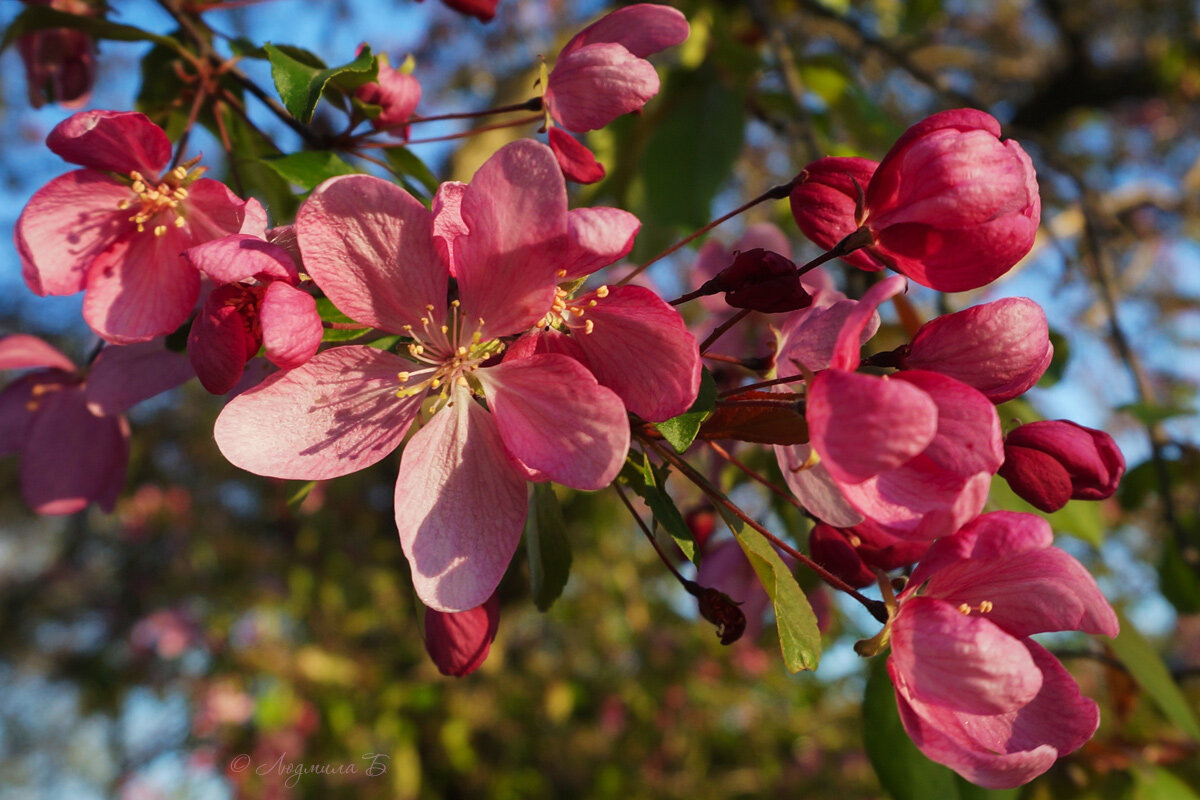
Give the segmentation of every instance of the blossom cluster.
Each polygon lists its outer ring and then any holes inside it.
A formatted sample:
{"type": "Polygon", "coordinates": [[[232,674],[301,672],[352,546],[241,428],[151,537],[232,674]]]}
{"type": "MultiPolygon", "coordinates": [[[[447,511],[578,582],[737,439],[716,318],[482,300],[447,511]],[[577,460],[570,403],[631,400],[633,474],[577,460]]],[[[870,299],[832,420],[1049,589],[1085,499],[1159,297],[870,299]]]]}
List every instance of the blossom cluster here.
{"type": "MultiPolygon", "coordinates": [[[[619,207],[571,207],[566,181],[598,182],[605,170],[575,137],[643,107],[660,88],[648,56],[685,40],[689,25],[676,9],[642,3],[610,14],[572,37],[543,81],[540,100],[550,144],[521,138],[493,153],[467,183],[442,182],[428,206],[394,183],[366,173],[330,177],[304,198],[293,223],[271,228],[263,205],[210,178],[143,114],[82,111],[54,128],[46,145],[77,169],[52,180],[30,199],[17,224],[15,242],[29,290],[43,296],[84,293],[83,317],[105,345],[84,369],[38,339],[19,334],[0,339],[0,368],[29,370],[1,392],[0,448],[22,456],[22,495],[40,513],[73,513],[93,502],[110,511],[121,489],[130,433],[123,413],[134,403],[195,377],[211,394],[231,394],[215,424],[215,444],[230,462],[259,476],[322,481],[366,469],[401,450],[394,499],[396,529],[426,616],[428,651],[444,674],[465,675],[482,665],[500,622],[497,588],[514,558],[529,516],[529,483],[551,482],[589,492],[614,484],[634,443],[697,404],[703,375],[701,347],[678,310],[648,287],[591,277],[629,255],[642,223],[619,207]],[[335,324],[363,333],[361,342],[328,341],[324,334],[335,324]],[[163,345],[177,331],[186,332],[186,356],[163,345]],[[65,449],[82,454],[63,472],[54,456],[65,449]],[[350,322],[322,319],[318,297],[350,322]]],[[[1021,396],[1039,380],[1054,356],[1045,313],[1025,297],[996,300],[924,322],[899,348],[862,355],[881,326],[880,307],[916,284],[947,293],[981,288],[1012,268],[1031,249],[1042,210],[1033,162],[984,111],[960,109],[935,114],[910,128],[878,163],[862,158],[821,158],[792,180],[789,201],[798,229],[832,256],[867,272],[895,271],[854,300],[839,292],[831,276],[794,266],[787,237],[774,228],[753,228],[731,253],[710,239],[695,266],[692,295],[711,317],[731,306],[772,330],[773,354],[722,387],[727,395],[800,417],[736,439],[772,445],[787,488],[814,521],[807,544],[810,561],[841,589],[879,584],[886,600],[885,628],[870,649],[891,645],[888,667],[904,727],[923,752],[980,785],[1005,788],[1027,782],[1095,733],[1099,711],[1033,634],[1069,630],[1115,636],[1117,619],[1086,569],[1053,544],[1049,524],[1032,513],[984,511],[997,475],[1038,510],[1112,496],[1125,466],[1110,436],[1060,419],[1005,428],[995,406],[1021,396]],[[886,573],[909,576],[897,597],[886,573]],[[754,376],[771,385],[768,393],[744,386],[754,376]]],[[[374,108],[373,128],[403,139],[422,95],[416,77],[383,64],[353,96],[374,108]]],[[[740,552],[728,544],[705,546],[696,584],[733,595],[756,633],[768,600],[740,552]]],[[[52,90],[63,101],[86,95],[61,79],[52,90]]],[[[496,3],[450,4],[487,19],[496,3]]]]}

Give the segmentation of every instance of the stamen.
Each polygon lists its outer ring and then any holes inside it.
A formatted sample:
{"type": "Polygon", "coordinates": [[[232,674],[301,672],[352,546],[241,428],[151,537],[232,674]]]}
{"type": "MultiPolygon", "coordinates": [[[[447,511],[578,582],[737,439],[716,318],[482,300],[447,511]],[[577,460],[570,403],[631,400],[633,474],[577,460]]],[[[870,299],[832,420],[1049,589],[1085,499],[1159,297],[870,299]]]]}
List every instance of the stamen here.
{"type": "Polygon", "coordinates": [[[592,333],[594,328],[594,321],[589,319],[590,320],[586,320],[584,330],[585,335],[592,333]]]}
{"type": "Polygon", "coordinates": [[[600,298],[605,298],[609,295],[610,291],[608,285],[603,285],[595,290],[595,295],[600,298]]]}

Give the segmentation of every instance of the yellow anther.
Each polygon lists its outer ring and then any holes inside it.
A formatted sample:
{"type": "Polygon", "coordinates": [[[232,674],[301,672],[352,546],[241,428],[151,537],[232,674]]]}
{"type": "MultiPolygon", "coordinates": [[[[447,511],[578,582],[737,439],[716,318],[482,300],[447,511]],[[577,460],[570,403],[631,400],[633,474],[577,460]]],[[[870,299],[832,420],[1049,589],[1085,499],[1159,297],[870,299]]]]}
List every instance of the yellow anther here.
{"type": "Polygon", "coordinates": [[[981,613],[987,613],[993,610],[994,606],[992,602],[986,600],[979,603],[979,609],[981,613]]]}
{"type": "Polygon", "coordinates": [[[177,216],[172,223],[178,228],[183,228],[186,224],[186,220],[182,217],[177,216]]]}
{"type": "Polygon", "coordinates": [[[405,324],[401,326],[402,330],[406,333],[411,333],[413,329],[411,325],[409,324],[405,324]]]}
{"type": "Polygon", "coordinates": [[[172,196],[179,200],[185,200],[188,196],[188,192],[186,188],[179,187],[172,192],[172,196]]]}
{"type": "Polygon", "coordinates": [[[432,313],[435,309],[435,308],[432,304],[428,304],[425,306],[425,310],[432,313]]]}
{"type": "Polygon", "coordinates": [[[137,225],[137,230],[140,234],[140,232],[144,232],[145,228],[144,223],[143,225],[140,221],[137,225]]]}
{"type": "Polygon", "coordinates": [[[448,325],[443,325],[439,327],[444,336],[445,335],[448,334],[449,329],[448,325]]]}
{"type": "Polygon", "coordinates": [[[568,271],[564,268],[561,268],[556,271],[556,277],[561,278],[565,277],[568,271]]]}
{"type": "MultiPolygon", "coordinates": [[[[450,302],[450,306],[453,308],[457,308],[461,306],[460,300],[456,299],[450,302]]],[[[428,306],[429,310],[433,311],[433,306],[428,306]]]]}
{"type": "Polygon", "coordinates": [[[435,378],[431,380],[430,385],[432,389],[438,389],[442,383],[440,378],[435,378]]]}
{"type": "Polygon", "coordinates": [[[595,299],[588,301],[587,307],[590,308],[594,307],[597,305],[597,301],[595,299]]]}
{"type": "Polygon", "coordinates": [[[479,344],[482,340],[482,335],[480,331],[475,331],[472,336],[472,344],[475,345],[479,344]]]}
{"type": "Polygon", "coordinates": [[[584,331],[585,335],[593,333],[594,325],[594,321],[590,319],[586,321],[584,331]]]}
{"type": "Polygon", "coordinates": [[[957,609],[959,612],[965,615],[969,615],[972,609],[968,604],[962,603],[957,609]]]}
{"type": "Polygon", "coordinates": [[[154,236],[159,237],[165,235],[168,229],[166,225],[157,225],[154,229],[154,236]]]}
{"type": "Polygon", "coordinates": [[[576,307],[572,307],[568,310],[576,317],[582,317],[586,311],[582,308],[576,307]]]}
{"type": "Polygon", "coordinates": [[[600,298],[604,298],[608,296],[610,292],[608,285],[603,285],[595,290],[595,295],[600,298]]]}
{"type": "Polygon", "coordinates": [[[134,182],[131,188],[137,194],[143,194],[147,190],[146,184],[139,179],[134,182]]]}
{"type": "Polygon", "coordinates": [[[124,199],[118,202],[117,207],[120,210],[126,210],[132,205],[131,200],[128,199],[124,199]]]}
{"type": "Polygon", "coordinates": [[[461,345],[457,348],[456,353],[459,357],[463,357],[467,356],[468,352],[466,347],[461,345]]]}
{"type": "Polygon", "coordinates": [[[397,374],[398,380],[403,383],[409,381],[410,373],[407,371],[402,371],[397,374]]]}
{"type": "Polygon", "coordinates": [[[177,166],[170,172],[171,176],[178,180],[182,180],[187,177],[187,170],[182,166],[177,166]]]}

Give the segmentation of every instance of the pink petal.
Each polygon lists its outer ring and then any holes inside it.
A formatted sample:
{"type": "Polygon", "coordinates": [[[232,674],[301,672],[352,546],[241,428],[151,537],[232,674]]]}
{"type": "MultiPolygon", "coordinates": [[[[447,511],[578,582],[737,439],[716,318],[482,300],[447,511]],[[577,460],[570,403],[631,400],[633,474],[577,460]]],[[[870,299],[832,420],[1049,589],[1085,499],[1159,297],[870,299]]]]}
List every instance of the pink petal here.
{"type": "Polygon", "coordinates": [[[415,434],[405,448],[395,492],[395,511],[400,540],[411,567],[414,588],[425,605],[443,612],[465,611],[485,603],[501,580],[521,538],[527,512],[526,483],[519,473],[511,466],[492,415],[473,400],[465,387],[457,386],[451,404],[439,411],[415,434]]]}
{"type": "Polygon", "coordinates": [[[34,421],[35,415],[41,406],[32,393],[37,386],[45,384],[71,385],[79,380],[72,374],[58,370],[40,370],[36,372],[26,374],[8,384],[0,393],[0,457],[20,453],[24,448],[34,421]]]}
{"type": "Polygon", "coordinates": [[[449,266],[450,274],[454,277],[456,260],[454,253],[454,244],[458,237],[466,235],[469,231],[463,219],[461,210],[462,198],[468,185],[460,182],[445,182],[439,185],[432,204],[433,216],[433,234],[436,246],[444,262],[449,266]]]}
{"type": "Polygon", "coordinates": [[[585,28],[573,37],[562,50],[560,58],[584,46],[595,43],[613,42],[622,45],[636,56],[645,57],[664,49],[682,43],[688,37],[690,29],[686,18],[680,11],[664,5],[643,3],[629,6],[614,11],[585,28]]]}
{"type": "MultiPolygon", "coordinates": [[[[843,299],[830,303],[825,301],[829,293],[819,293],[809,307],[791,312],[784,319],[780,328],[779,341],[776,358],[777,370],[781,376],[801,374],[802,367],[814,372],[829,368],[840,332],[846,325],[850,315],[858,305],[858,301],[843,299]]],[[[877,332],[880,322],[878,314],[873,313],[861,328],[859,348],[877,332]]]]}
{"type": "Polygon", "coordinates": [[[555,354],[540,354],[503,363],[476,372],[484,390],[506,449],[526,466],[561,484],[579,489],[594,490],[606,487],[620,470],[629,446],[629,428],[624,406],[614,393],[600,385],[586,368],[571,358],[555,354]]]}
{"type": "Polygon", "coordinates": [[[830,366],[836,369],[853,370],[857,368],[860,362],[860,353],[863,330],[871,325],[878,308],[884,301],[906,290],[907,282],[901,276],[892,276],[872,286],[848,315],[838,336],[830,366]]]}
{"type": "Polygon", "coordinates": [[[939,317],[923,325],[913,339],[910,352],[905,358],[905,367],[932,371],[951,376],[981,391],[994,403],[1000,403],[1022,394],[1037,382],[1051,361],[1053,350],[1044,313],[1038,304],[1026,298],[1005,298],[1000,300],[939,317]]]}
{"type": "Polygon", "coordinates": [[[355,472],[378,462],[398,447],[424,399],[421,393],[403,399],[395,397],[400,384],[396,374],[412,368],[411,362],[369,346],[344,346],[322,352],[299,368],[273,374],[259,385],[235,397],[217,418],[214,434],[220,451],[235,465],[260,475],[306,480],[331,478],[355,472]]]}
{"type": "Polygon", "coordinates": [[[900,466],[925,450],[933,440],[939,425],[938,406],[924,391],[905,383],[876,376],[829,369],[815,375],[808,395],[806,416],[808,420],[812,444],[833,477],[840,482],[857,483],[900,466]]]}
{"type": "Polygon", "coordinates": [[[126,344],[173,332],[187,319],[199,295],[200,275],[181,254],[188,244],[179,229],[170,226],[163,236],[156,236],[149,230],[131,235],[123,252],[96,261],[90,273],[83,308],[84,319],[97,334],[113,344],[126,344]]]}
{"type": "Polygon", "coordinates": [[[549,76],[544,100],[552,116],[564,128],[579,133],[602,128],[619,116],[638,110],[659,91],[660,83],[657,73],[650,63],[634,55],[619,44],[598,43],[587,45],[559,58],[549,76]]]}
{"type": "Polygon", "coordinates": [[[932,545],[912,575],[913,585],[918,585],[929,579],[934,572],[950,564],[967,559],[986,561],[1028,551],[1034,551],[1050,547],[1053,542],[1053,534],[1049,523],[1042,517],[1032,514],[1018,512],[996,511],[977,516],[952,535],[939,540],[932,545]]]}
{"type": "Polygon", "coordinates": [[[23,334],[14,334],[0,338],[0,370],[23,369],[38,367],[45,367],[61,369],[69,373],[75,370],[74,363],[54,347],[34,336],[23,334]]]}
{"type": "Polygon", "coordinates": [[[323,327],[314,298],[306,292],[278,280],[268,285],[259,310],[264,345],[267,357],[275,364],[285,369],[299,366],[312,358],[319,348],[323,334],[323,327]]]}
{"type": "MultiPolygon", "coordinates": [[[[826,251],[859,228],[858,207],[878,163],[864,158],[825,157],[807,165],[799,176],[801,180],[792,191],[789,198],[792,214],[800,230],[811,240],[826,251]]],[[[877,271],[885,266],[866,249],[858,249],[842,259],[862,270],[877,271]]]]}
{"type": "Polygon", "coordinates": [[[475,608],[459,612],[443,612],[426,607],[424,628],[426,649],[441,674],[453,677],[462,677],[473,672],[481,666],[486,659],[497,632],[499,620],[499,598],[495,593],[486,603],[475,608]]]}
{"type": "Polygon", "coordinates": [[[50,392],[43,396],[26,441],[21,460],[21,491],[25,501],[36,513],[57,515],[75,513],[93,501],[111,512],[124,479],[128,453],[128,427],[122,418],[98,416],[88,411],[82,387],[76,386],[50,392]]]}
{"type": "Polygon", "coordinates": [[[908,689],[909,697],[951,710],[974,714],[992,714],[1015,710],[1033,699],[1041,688],[1042,676],[1021,640],[1004,631],[983,616],[963,614],[947,602],[922,596],[906,599],[894,620],[891,630],[892,653],[889,661],[908,689]]]}
{"type": "Polygon", "coordinates": [[[585,305],[593,298],[597,304],[580,317],[567,320],[575,342],[586,355],[587,364],[600,383],[616,392],[629,410],[646,420],[654,422],[666,420],[685,412],[695,400],[700,385],[701,367],[698,345],[677,312],[649,289],[636,286],[622,286],[609,289],[605,298],[589,293],[576,301],[585,305]],[[584,325],[589,320],[593,326],[587,333],[584,325]]]}
{"type": "Polygon", "coordinates": [[[788,259],[792,259],[792,249],[790,240],[776,224],[767,222],[761,222],[748,225],[745,232],[734,246],[735,250],[743,252],[754,249],[760,248],[777,253],[788,259]]]}
{"type": "Polygon", "coordinates": [[[607,207],[589,207],[569,210],[567,219],[569,242],[566,259],[566,274],[559,279],[567,281],[587,275],[628,255],[642,224],[635,215],[620,209],[607,207]]]}
{"type": "Polygon", "coordinates": [[[69,162],[94,169],[127,174],[131,171],[141,171],[146,179],[154,179],[170,159],[172,150],[170,141],[164,131],[139,112],[122,112],[95,110],[75,114],[58,124],[47,137],[46,143],[50,150],[69,162]]]}
{"type": "MultiPolygon", "coordinates": [[[[195,373],[206,390],[213,394],[225,394],[235,386],[241,377],[245,363],[258,350],[258,344],[250,334],[240,308],[225,302],[220,289],[211,295],[193,322],[188,339],[188,356],[195,373]]],[[[241,290],[231,286],[235,293],[241,290]]]]}
{"type": "Polygon", "coordinates": [[[470,232],[455,241],[455,269],[467,334],[480,318],[484,340],[525,331],[549,311],[555,295],[556,273],[567,246],[567,204],[565,184],[552,152],[546,146],[531,140],[519,140],[500,149],[480,167],[463,195],[461,205],[462,218],[470,232]]]}
{"type": "Polygon", "coordinates": [[[918,456],[899,468],[856,484],[840,484],[841,491],[853,506],[889,534],[911,540],[930,540],[951,534],[980,512],[987,500],[992,476],[982,472],[966,476],[950,473],[925,456],[918,456]]]}
{"type": "Polygon", "coordinates": [[[865,518],[847,500],[823,464],[819,462],[805,468],[811,457],[812,449],[810,444],[784,446],[773,446],[781,471],[790,490],[805,508],[820,520],[836,527],[847,528],[862,523],[865,518]]]}
{"type": "Polygon", "coordinates": [[[218,283],[229,284],[253,278],[263,281],[273,278],[286,281],[294,285],[299,282],[299,273],[291,258],[283,248],[248,234],[235,234],[201,244],[186,251],[186,257],[195,267],[218,283]]]}
{"type": "Polygon", "coordinates": [[[606,173],[604,167],[596,160],[595,156],[588,147],[560,128],[554,126],[548,130],[548,143],[566,179],[581,184],[591,184],[602,180],[606,173]]]}
{"type": "Polygon", "coordinates": [[[187,187],[188,196],[181,206],[181,212],[187,223],[183,229],[186,236],[185,249],[212,240],[235,234],[257,235],[265,229],[266,221],[265,211],[257,200],[244,201],[237,197],[227,186],[216,180],[202,178],[187,187]]]}
{"type": "Polygon", "coordinates": [[[405,324],[421,330],[421,316],[430,316],[435,325],[442,323],[447,303],[448,271],[432,246],[433,216],[419,201],[397,186],[368,175],[349,175],[333,178],[320,185],[299,209],[295,226],[305,268],[338,309],[360,323],[399,333],[405,324]]]}
{"type": "Polygon", "coordinates": [[[105,346],[92,364],[87,376],[86,389],[88,405],[95,413],[109,415],[120,414],[142,401],[178,386],[191,378],[194,372],[185,354],[167,350],[162,339],[124,346],[105,346]]]}
{"type": "Polygon", "coordinates": [[[22,274],[30,289],[40,295],[69,295],[85,289],[89,268],[97,258],[123,237],[135,230],[128,211],[118,209],[118,203],[132,199],[131,190],[104,174],[89,170],[77,170],[55,178],[35,194],[26,206],[16,224],[15,238],[22,265],[22,274]]]}
{"type": "Polygon", "coordinates": [[[1003,462],[1004,456],[998,416],[993,405],[978,391],[949,377],[935,373],[913,370],[894,374],[893,379],[914,386],[929,395],[936,402],[938,409],[937,435],[923,454],[942,468],[960,476],[978,473],[995,474],[1003,462]]]}

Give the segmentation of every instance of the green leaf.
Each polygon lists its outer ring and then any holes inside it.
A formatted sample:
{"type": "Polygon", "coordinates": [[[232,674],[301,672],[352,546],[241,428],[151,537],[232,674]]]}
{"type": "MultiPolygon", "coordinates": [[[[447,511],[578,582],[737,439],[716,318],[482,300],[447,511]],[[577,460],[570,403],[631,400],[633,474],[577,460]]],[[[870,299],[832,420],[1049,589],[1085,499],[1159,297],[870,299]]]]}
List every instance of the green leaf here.
{"type": "Polygon", "coordinates": [[[183,52],[183,46],[174,39],[149,32],[136,27],[112,22],[102,17],[79,15],[57,10],[47,6],[31,5],[19,14],[8,27],[0,44],[0,51],[6,50],[19,36],[38,30],[50,28],[69,28],[81,30],[95,38],[117,41],[149,41],[169,47],[177,52],[183,52]]]}
{"type": "Polygon", "coordinates": [[[998,475],[993,477],[989,499],[991,504],[1000,509],[1041,515],[1045,517],[1056,532],[1071,535],[1097,547],[1103,543],[1105,526],[1098,502],[1083,500],[1070,500],[1061,510],[1048,514],[1043,513],[1015,494],[1005,479],[998,475]]]}
{"type": "Polygon", "coordinates": [[[318,482],[314,480],[305,482],[291,495],[287,501],[287,505],[293,507],[299,506],[307,497],[318,482]]]}
{"type": "Polygon", "coordinates": [[[398,146],[384,149],[383,152],[393,173],[398,177],[411,177],[416,179],[427,191],[430,196],[436,193],[439,183],[438,179],[424,163],[406,147],[398,146]]]}
{"type": "Polygon", "coordinates": [[[1200,724],[1188,700],[1174,680],[1157,652],[1128,619],[1118,611],[1121,632],[1109,645],[1116,657],[1125,665],[1133,679],[1161,710],[1164,715],[1195,741],[1200,742],[1200,724]]]}
{"type": "Polygon", "coordinates": [[[337,154],[329,151],[306,151],[287,155],[267,157],[263,159],[264,163],[283,178],[309,192],[327,179],[340,175],[355,174],[361,171],[340,158],[337,154]]]}
{"type": "Polygon", "coordinates": [[[1165,406],[1144,402],[1137,402],[1123,405],[1116,408],[1116,410],[1130,415],[1144,424],[1151,425],[1176,417],[1190,415],[1195,413],[1192,409],[1181,407],[1165,406]]]}
{"type": "Polygon", "coordinates": [[[863,703],[863,736],[866,753],[882,786],[894,800],[1014,800],[1019,790],[987,790],[969,783],[949,769],[928,759],[910,740],[900,720],[892,685],[886,670],[886,658],[877,656],[871,662],[863,703]]]}
{"type": "MultiPolygon", "coordinates": [[[[1178,612],[1185,614],[1200,613],[1200,579],[1195,570],[1185,560],[1174,536],[1168,536],[1164,544],[1158,567],[1160,589],[1162,593],[1178,612]]],[[[1188,546],[1196,547],[1194,534],[1188,546]]]]}
{"type": "Polygon", "coordinates": [[[264,47],[270,61],[272,76],[279,94],[287,110],[299,121],[306,124],[310,122],[319,99],[331,80],[344,89],[351,89],[377,78],[377,62],[369,47],[364,47],[361,52],[353,61],[340,66],[321,69],[309,63],[305,63],[280,47],[267,43],[264,47]]]}
{"type": "Polygon", "coordinates": [[[1170,771],[1154,765],[1139,765],[1133,769],[1134,784],[1132,800],[1200,800],[1200,795],[1183,780],[1170,771]]]}
{"type": "Polygon", "coordinates": [[[684,453],[695,439],[704,421],[712,414],[717,397],[716,385],[711,373],[705,368],[702,372],[701,385],[696,399],[688,411],[676,417],[656,424],[656,428],[678,453],[684,453]]]}
{"type": "MultiPolygon", "coordinates": [[[[327,296],[316,299],[318,314],[323,321],[333,322],[351,325],[361,325],[336,308],[331,300],[327,296]]],[[[342,329],[336,328],[328,328],[324,330],[322,342],[330,342],[347,341],[361,337],[371,329],[368,325],[355,328],[342,329]]]]}
{"type": "Polygon", "coordinates": [[[651,511],[655,522],[665,530],[689,559],[695,563],[696,557],[696,545],[690,529],[670,496],[665,491],[665,485],[667,470],[655,471],[647,455],[643,455],[643,463],[640,467],[632,458],[628,458],[617,479],[644,500],[651,511]]]}
{"type": "Polygon", "coordinates": [[[791,672],[816,669],[821,653],[821,640],[816,618],[806,596],[789,568],[766,538],[731,515],[718,505],[726,522],[731,528],[772,602],[785,666],[791,672]]]}
{"type": "Polygon", "coordinates": [[[569,543],[565,533],[565,522],[559,501],[550,483],[535,483],[531,499],[531,511],[528,516],[525,532],[533,600],[540,611],[546,612],[563,591],[569,576],[572,557],[569,543]]]}

